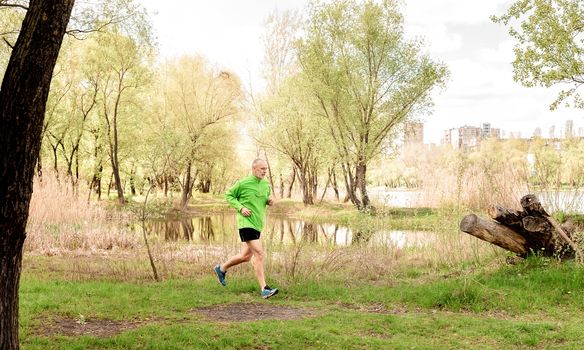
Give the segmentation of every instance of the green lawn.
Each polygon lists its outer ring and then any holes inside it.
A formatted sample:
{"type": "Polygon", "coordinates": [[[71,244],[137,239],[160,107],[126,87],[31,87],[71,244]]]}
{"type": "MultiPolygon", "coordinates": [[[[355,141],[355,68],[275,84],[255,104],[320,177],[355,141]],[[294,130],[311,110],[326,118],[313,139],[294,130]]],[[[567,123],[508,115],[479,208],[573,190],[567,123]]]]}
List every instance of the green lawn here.
{"type": "Polygon", "coordinates": [[[55,270],[48,273],[41,268],[27,269],[38,258],[26,257],[21,284],[21,346],[25,349],[349,349],[584,349],[584,324],[581,316],[584,311],[584,270],[581,265],[571,262],[558,263],[552,260],[534,258],[512,265],[494,261],[482,267],[472,266],[462,267],[455,273],[444,274],[426,269],[403,268],[390,278],[361,279],[338,272],[297,280],[284,280],[277,284],[283,291],[270,300],[260,300],[251,272],[234,273],[230,278],[228,287],[220,287],[211,275],[201,275],[195,278],[167,280],[159,283],[147,281],[124,282],[104,279],[94,280],[80,279],[55,270]],[[217,322],[192,309],[218,306],[233,303],[258,303],[275,308],[284,307],[309,310],[312,315],[301,319],[285,320],[281,319],[240,322],[217,322]],[[64,319],[79,325],[105,320],[135,323],[137,327],[109,336],[45,334],[49,328],[64,319]]]}

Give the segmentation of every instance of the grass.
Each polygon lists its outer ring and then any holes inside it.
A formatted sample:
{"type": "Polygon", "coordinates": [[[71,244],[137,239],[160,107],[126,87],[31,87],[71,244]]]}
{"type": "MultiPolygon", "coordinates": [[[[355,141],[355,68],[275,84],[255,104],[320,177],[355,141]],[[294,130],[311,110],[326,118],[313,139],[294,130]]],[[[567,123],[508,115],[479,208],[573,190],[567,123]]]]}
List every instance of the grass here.
{"type": "Polygon", "coordinates": [[[532,258],[515,265],[505,265],[495,260],[480,269],[467,268],[455,276],[441,276],[434,273],[411,274],[406,266],[389,281],[380,277],[377,283],[348,276],[343,272],[331,273],[324,276],[293,281],[283,280],[277,284],[283,290],[276,298],[260,301],[252,274],[242,269],[232,274],[227,288],[220,287],[210,274],[178,279],[168,279],[159,283],[143,280],[128,282],[105,278],[76,280],[67,272],[54,271],[47,277],[42,271],[50,268],[49,261],[27,256],[21,284],[21,340],[23,349],[136,349],[242,349],[315,349],[328,348],[351,349],[357,348],[378,349],[511,349],[577,349],[583,347],[581,314],[584,310],[584,273],[580,265],[538,258],[532,258]],[[194,308],[227,304],[236,302],[262,302],[274,307],[283,306],[316,309],[316,316],[297,320],[284,320],[218,323],[193,312],[194,308]],[[41,335],[38,330],[48,320],[64,316],[89,320],[102,319],[143,321],[142,326],[110,337],[41,335]]]}

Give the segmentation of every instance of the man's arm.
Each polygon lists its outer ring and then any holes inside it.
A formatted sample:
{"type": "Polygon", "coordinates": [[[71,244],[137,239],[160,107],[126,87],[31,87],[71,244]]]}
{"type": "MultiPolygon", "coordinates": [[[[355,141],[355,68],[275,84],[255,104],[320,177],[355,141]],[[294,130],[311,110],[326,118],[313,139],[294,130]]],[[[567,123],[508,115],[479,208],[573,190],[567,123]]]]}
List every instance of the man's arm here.
{"type": "Polygon", "coordinates": [[[238,181],[225,193],[225,197],[229,204],[239,212],[241,211],[241,210],[244,206],[239,202],[238,197],[239,199],[240,182],[238,181]]]}

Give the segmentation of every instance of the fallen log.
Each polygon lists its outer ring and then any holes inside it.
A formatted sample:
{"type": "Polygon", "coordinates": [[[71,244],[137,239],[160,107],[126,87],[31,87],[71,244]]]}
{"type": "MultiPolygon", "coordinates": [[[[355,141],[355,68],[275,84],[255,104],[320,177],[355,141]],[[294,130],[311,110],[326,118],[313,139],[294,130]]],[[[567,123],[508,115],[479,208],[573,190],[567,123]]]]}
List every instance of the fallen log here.
{"type": "Polygon", "coordinates": [[[495,221],[485,220],[473,214],[469,214],[463,218],[460,224],[461,231],[468,233],[478,238],[520,255],[526,255],[529,251],[526,239],[521,235],[506,226],[496,222],[495,221]]]}
{"type": "Polygon", "coordinates": [[[529,194],[520,199],[523,210],[516,210],[503,207],[499,205],[494,205],[488,208],[487,212],[493,220],[485,220],[473,214],[465,216],[460,223],[460,230],[519,255],[525,256],[536,252],[545,256],[556,256],[562,258],[571,258],[575,256],[582,256],[578,247],[570,237],[571,232],[565,230],[545,210],[535,195],[529,194]]]}

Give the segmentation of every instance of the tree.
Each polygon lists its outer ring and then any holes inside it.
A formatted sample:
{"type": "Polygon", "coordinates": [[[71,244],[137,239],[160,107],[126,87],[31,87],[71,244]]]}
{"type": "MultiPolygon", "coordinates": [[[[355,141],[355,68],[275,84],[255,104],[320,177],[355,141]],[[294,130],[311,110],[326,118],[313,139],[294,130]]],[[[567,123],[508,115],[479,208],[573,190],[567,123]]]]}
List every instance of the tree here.
{"type": "MultiPolygon", "coordinates": [[[[80,156],[82,141],[87,133],[87,124],[94,118],[97,102],[97,95],[98,91],[96,82],[87,76],[84,62],[86,62],[84,41],[70,40],[64,41],[54,74],[48,101],[43,130],[43,146],[50,146],[53,156],[53,169],[59,175],[59,169],[58,154],[65,161],[67,177],[71,184],[72,190],[76,191],[80,173],[80,156]]],[[[41,157],[39,156],[38,174],[42,174],[41,157]]]]}
{"type": "Polygon", "coordinates": [[[327,125],[340,159],[349,199],[360,210],[367,209],[370,205],[367,189],[367,167],[371,160],[378,155],[394,136],[401,123],[428,109],[432,105],[431,93],[436,86],[443,85],[448,74],[447,68],[442,64],[433,61],[421,52],[422,44],[419,40],[408,40],[404,38],[402,16],[399,12],[397,1],[389,0],[380,2],[368,1],[362,3],[351,0],[345,0],[328,4],[317,3],[312,6],[306,36],[299,44],[299,60],[305,75],[311,80],[313,93],[321,106],[320,116],[327,125]]]}
{"type": "Polygon", "coordinates": [[[138,89],[146,85],[149,79],[149,73],[145,64],[149,56],[151,47],[148,42],[141,42],[135,38],[121,32],[120,28],[114,26],[111,30],[98,33],[92,46],[92,52],[93,77],[91,81],[95,81],[99,90],[98,96],[100,103],[100,115],[103,121],[103,129],[114,180],[119,202],[124,204],[125,198],[120,173],[121,166],[120,161],[121,137],[124,124],[136,125],[127,119],[133,116],[137,117],[133,105],[137,105],[137,99],[138,89]]]}
{"type": "Polygon", "coordinates": [[[34,170],[40,149],[43,120],[53,71],[75,0],[33,1],[29,4],[16,42],[11,53],[0,90],[0,123],[3,127],[0,143],[0,205],[0,349],[19,349],[18,330],[18,294],[22,260],[23,246],[26,235],[26,227],[33,184],[34,170]]]}
{"type": "Polygon", "coordinates": [[[514,80],[527,87],[541,86],[548,87],[555,85],[566,85],[570,87],[562,90],[551,106],[554,110],[560,103],[565,102],[569,104],[569,100],[573,99],[573,105],[579,108],[584,108],[584,101],[576,91],[584,82],[584,42],[582,38],[584,34],[584,2],[577,0],[519,0],[512,4],[504,15],[491,17],[493,21],[509,27],[509,34],[517,40],[514,48],[515,58],[513,62],[514,80]]]}
{"type": "Polygon", "coordinates": [[[298,72],[298,65],[297,58],[295,54],[294,45],[301,27],[301,16],[299,12],[295,11],[286,11],[281,14],[275,12],[269,15],[266,21],[266,30],[263,37],[264,47],[264,55],[263,74],[266,81],[268,94],[275,94],[281,85],[287,79],[298,72]]]}
{"type": "Polygon", "coordinates": [[[262,137],[259,141],[263,144],[276,150],[287,157],[292,163],[296,171],[302,191],[304,204],[313,204],[317,194],[319,172],[326,159],[333,158],[329,155],[332,143],[326,132],[319,124],[319,119],[316,111],[318,106],[314,98],[310,93],[304,77],[299,75],[295,77],[290,77],[286,83],[281,84],[278,93],[265,99],[262,106],[265,128],[262,132],[262,137]]]}
{"type": "MultiPolygon", "coordinates": [[[[269,16],[266,22],[266,31],[264,37],[264,63],[263,67],[264,77],[267,82],[267,93],[260,98],[261,103],[255,108],[258,119],[258,128],[256,142],[261,146],[278,151],[279,156],[283,155],[291,163],[294,170],[290,184],[294,182],[294,177],[298,176],[302,192],[304,204],[313,204],[316,197],[319,171],[330,142],[323,142],[326,137],[319,126],[318,116],[314,111],[317,106],[313,97],[309,92],[305,77],[299,73],[299,67],[294,45],[301,28],[301,17],[299,12],[286,11],[281,14],[273,13],[269,16]]],[[[280,170],[280,197],[284,195],[284,181],[280,170]]],[[[274,172],[275,168],[270,166],[270,174],[274,172]]]]}
{"type": "Polygon", "coordinates": [[[0,71],[3,75],[9,59],[15,42],[18,36],[20,28],[24,15],[23,9],[15,6],[11,6],[5,1],[0,1],[0,38],[2,42],[0,46],[0,71]]]}
{"type": "Polygon", "coordinates": [[[213,126],[234,117],[239,111],[239,106],[242,94],[239,78],[231,73],[217,69],[200,57],[185,56],[173,61],[169,62],[163,67],[160,80],[165,115],[159,119],[174,126],[177,133],[172,139],[179,141],[175,147],[179,148],[176,154],[181,156],[177,163],[180,167],[179,172],[183,174],[180,182],[182,190],[181,207],[185,208],[192,196],[192,192],[198,175],[197,162],[202,162],[205,155],[204,151],[208,145],[206,135],[213,130],[213,126]]]}

